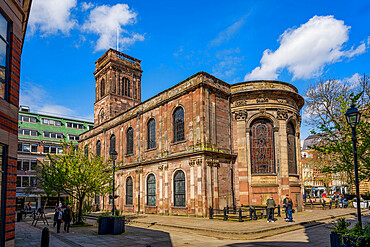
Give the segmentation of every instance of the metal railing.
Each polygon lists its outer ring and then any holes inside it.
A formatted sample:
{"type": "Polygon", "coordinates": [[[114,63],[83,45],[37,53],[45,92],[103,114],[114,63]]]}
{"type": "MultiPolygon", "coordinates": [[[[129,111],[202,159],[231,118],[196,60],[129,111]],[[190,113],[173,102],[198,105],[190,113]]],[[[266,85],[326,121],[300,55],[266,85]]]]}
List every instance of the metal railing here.
{"type": "MultiPolygon", "coordinates": [[[[267,218],[267,208],[265,207],[254,207],[250,205],[247,207],[225,207],[222,209],[217,209],[210,207],[209,208],[209,219],[220,218],[224,219],[222,220],[234,219],[239,220],[237,221],[242,222],[246,220],[256,220],[259,218],[267,218]]],[[[274,210],[274,216],[281,217],[281,212],[280,205],[274,208],[278,210],[274,210]]]]}

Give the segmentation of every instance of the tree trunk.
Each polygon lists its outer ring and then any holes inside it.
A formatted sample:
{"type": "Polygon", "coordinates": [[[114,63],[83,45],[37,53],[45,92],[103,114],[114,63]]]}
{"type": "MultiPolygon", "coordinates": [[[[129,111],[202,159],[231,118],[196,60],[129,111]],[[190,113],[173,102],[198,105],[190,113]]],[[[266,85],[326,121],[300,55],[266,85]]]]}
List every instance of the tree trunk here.
{"type": "Polygon", "coordinates": [[[81,224],[83,223],[82,218],[83,203],[84,201],[85,195],[83,195],[80,199],[79,197],[78,204],[78,209],[77,220],[77,224],[81,224]]]}

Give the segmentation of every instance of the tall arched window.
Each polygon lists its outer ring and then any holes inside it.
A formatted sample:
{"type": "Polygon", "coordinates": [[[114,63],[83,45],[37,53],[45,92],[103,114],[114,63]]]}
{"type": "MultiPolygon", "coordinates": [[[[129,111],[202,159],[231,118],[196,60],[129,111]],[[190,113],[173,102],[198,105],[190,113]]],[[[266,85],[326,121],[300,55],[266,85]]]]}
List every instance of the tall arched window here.
{"type": "Polygon", "coordinates": [[[291,174],[297,174],[296,154],[295,132],[295,130],[294,125],[290,122],[289,122],[287,126],[287,145],[288,151],[287,149],[288,155],[288,173],[291,174]]]}
{"type": "Polygon", "coordinates": [[[174,179],[174,206],[185,207],[185,175],[183,171],[179,170],[175,172],[174,179]]]}
{"type": "Polygon", "coordinates": [[[149,174],[147,178],[147,205],[152,206],[156,206],[156,179],[154,175],[155,174],[149,174]]]}
{"type": "Polygon", "coordinates": [[[129,92],[130,86],[130,80],[127,78],[123,77],[122,80],[122,95],[125,96],[129,96],[130,98],[130,90],[129,92]]]}
{"type": "Polygon", "coordinates": [[[133,203],[133,182],[132,177],[128,177],[126,180],[126,205],[132,205],[133,203]]]}
{"type": "Polygon", "coordinates": [[[155,119],[153,118],[149,120],[147,125],[147,129],[148,137],[147,135],[148,145],[148,149],[151,149],[156,147],[156,126],[155,119]]]}
{"type": "Polygon", "coordinates": [[[105,81],[103,78],[101,81],[101,99],[105,94],[105,81]]]}
{"type": "Polygon", "coordinates": [[[116,150],[116,139],[114,134],[113,134],[110,139],[110,143],[109,154],[108,154],[109,156],[111,152],[116,150]]]}
{"type": "Polygon", "coordinates": [[[96,144],[96,154],[97,156],[101,156],[101,144],[100,139],[96,144]]]}
{"type": "Polygon", "coordinates": [[[184,131],[184,111],[182,107],[177,107],[173,114],[173,122],[174,138],[174,142],[176,142],[185,140],[184,131]]]}
{"type": "Polygon", "coordinates": [[[252,174],[264,174],[275,173],[274,145],[274,140],[273,125],[269,120],[265,119],[258,119],[251,123],[250,140],[251,148],[250,153],[251,151],[251,158],[252,174]]]}
{"type": "Polygon", "coordinates": [[[133,152],[133,129],[131,126],[127,131],[127,136],[126,134],[127,142],[126,140],[127,150],[127,154],[132,154],[133,152]]]}

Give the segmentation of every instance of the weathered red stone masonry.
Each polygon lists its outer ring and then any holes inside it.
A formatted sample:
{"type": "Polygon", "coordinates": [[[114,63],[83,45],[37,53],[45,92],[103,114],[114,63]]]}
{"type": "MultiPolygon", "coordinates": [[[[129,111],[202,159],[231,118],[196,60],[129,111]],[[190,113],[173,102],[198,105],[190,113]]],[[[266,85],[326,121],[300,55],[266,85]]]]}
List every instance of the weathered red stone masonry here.
{"type": "MultiPolygon", "coordinates": [[[[244,82],[231,85],[204,72],[200,72],[143,102],[140,101],[141,75],[141,61],[114,50],[110,49],[96,62],[95,78],[96,82],[96,101],[94,105],[95,128],[80,136],[80,148],[89,147],[92,152],[98,152],[105,157],[109,157],[109,148],[115,148],[118,153],[119,170],[116,174],[116,180],[119,186],[117,193],[119,197],[116,202],[117,208],[124,211],[167,214],[192,214],[202,216],[207,215],[209,207],[222,208],[227,205],[255,204],[264,204],[269,195],[273,195],[278,202],[287,194],[291,195],[300,209],[302,205],[301,196],[301,171],[298,157],[300,121],[299,112],[304,102],[295,87],[288,83],[276,81],[258,81],[244,82]]],[[[108,209],[112,206],[106,194],[96,198],[96,205],[101,209],[108,209]]]]}

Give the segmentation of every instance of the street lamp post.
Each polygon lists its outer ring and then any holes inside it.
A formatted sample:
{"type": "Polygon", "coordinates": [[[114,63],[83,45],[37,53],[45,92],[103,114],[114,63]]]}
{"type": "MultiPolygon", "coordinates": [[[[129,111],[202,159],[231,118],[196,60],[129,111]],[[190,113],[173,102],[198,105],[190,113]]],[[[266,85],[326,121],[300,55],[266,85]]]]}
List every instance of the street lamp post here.
{"type": "Polygon", "coordinates": [[[112,215],[115,215],[115,162],[117,158],[118,153],[114,150],[113,149],[110,153],[111,159],[113,162],[113,179],[112,196],[112,206],[113,204],[112,211],[112,215]]]}
{"type": "Polygon", "coordinates": [[[354,161],[355,179],[356,193],[357,203],[357,207],[358,221],[362,227],[361,214],[360,200],[359,187],[358,173],[357,154],[357,150],[356,145],[357,141],[356,134],[356,125],[359,123],[361,115],[357,108],[355,108],[354,104],[352,104],[345,114],[347,122],[351,127],[352,129],[352,135],[353,149],[354,161]]]}

